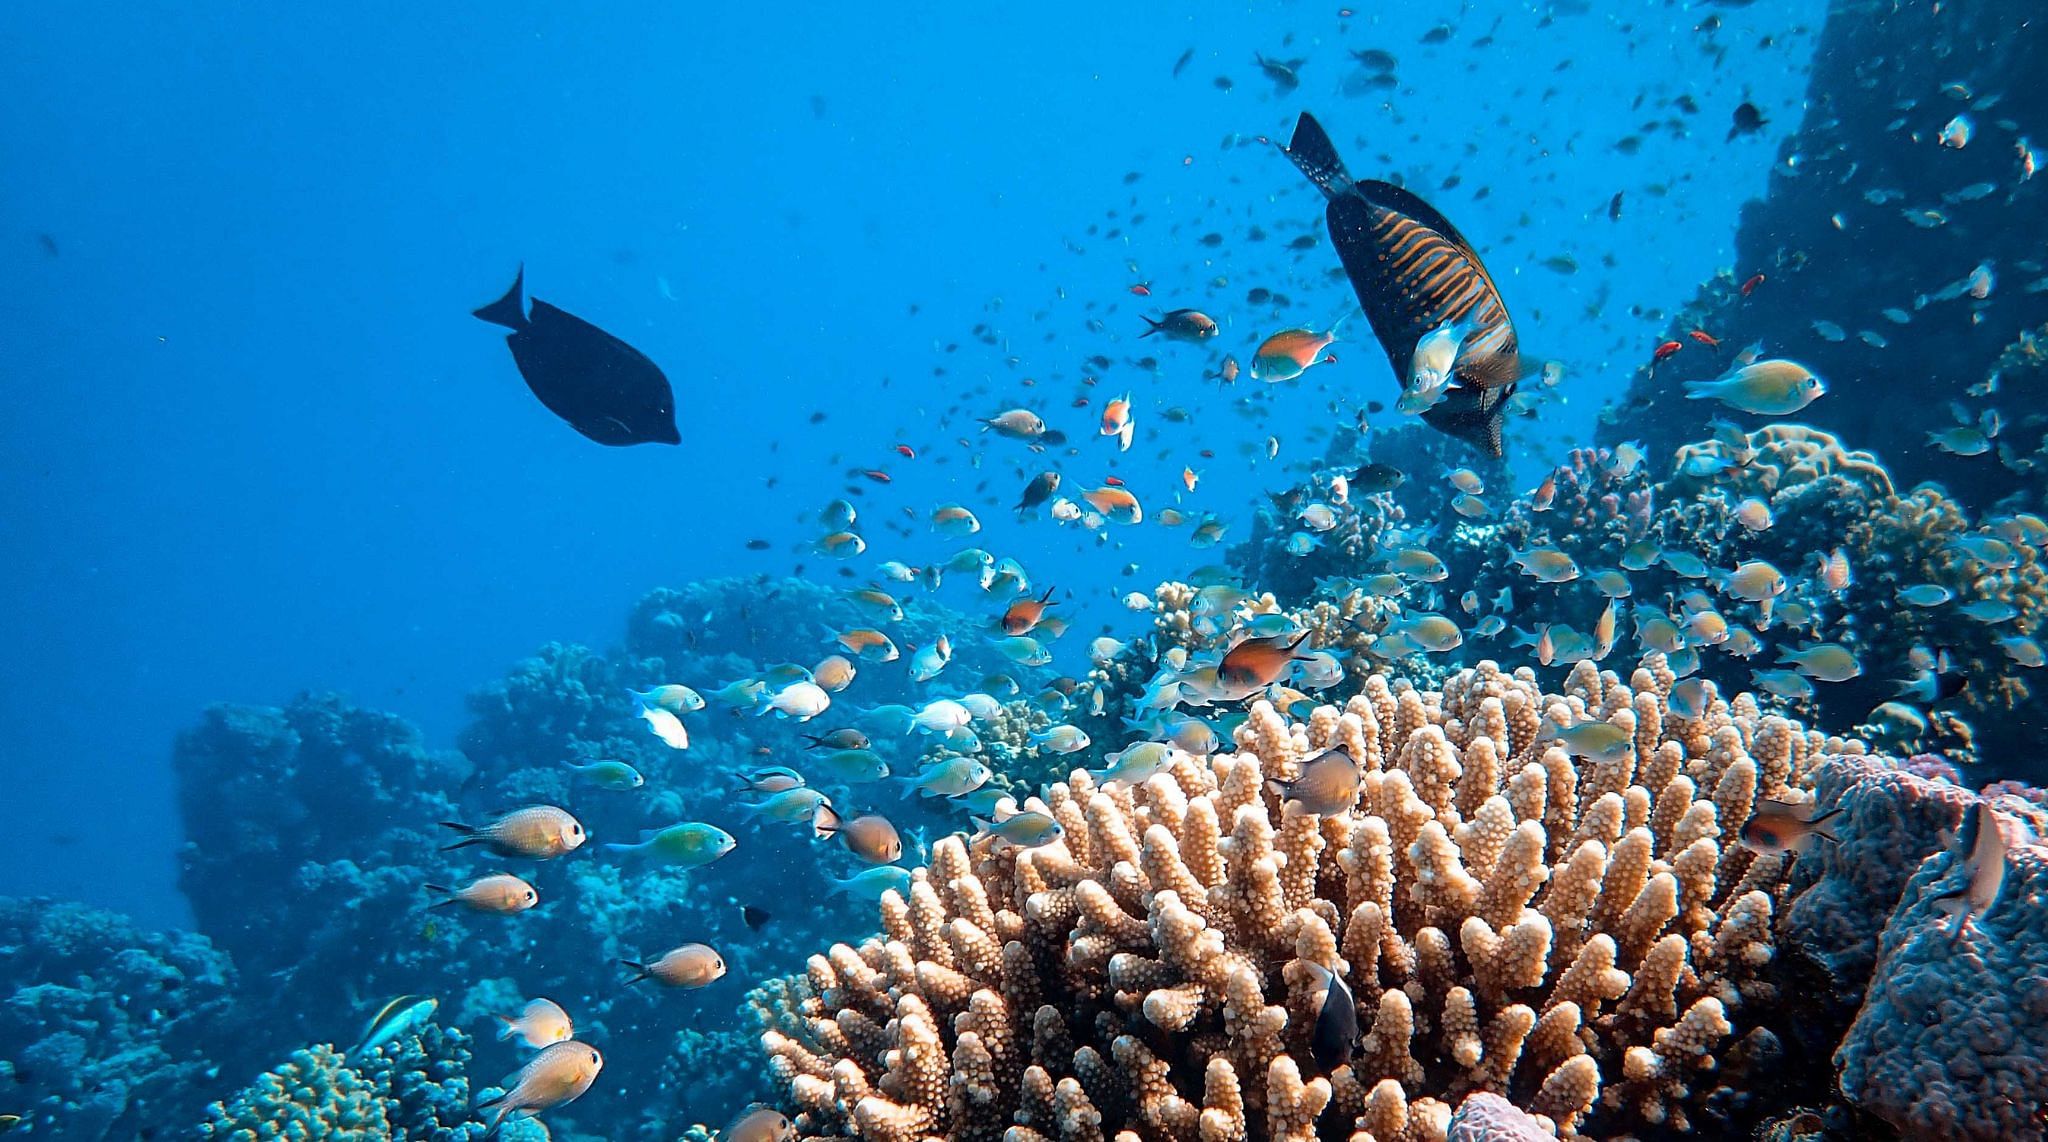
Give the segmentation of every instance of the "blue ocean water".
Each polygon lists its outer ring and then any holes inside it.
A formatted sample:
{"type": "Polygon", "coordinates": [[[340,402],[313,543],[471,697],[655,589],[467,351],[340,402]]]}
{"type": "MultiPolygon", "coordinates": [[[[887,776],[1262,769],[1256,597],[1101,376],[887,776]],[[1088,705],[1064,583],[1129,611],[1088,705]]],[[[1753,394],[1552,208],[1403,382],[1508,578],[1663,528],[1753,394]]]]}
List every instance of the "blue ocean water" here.
{"type": "Polygon", "coordinates": [[[1143,314],[1257,287],[1285,292],[1285,314],[1214,305],[1239,358],[1280,323],[1320,326],[1351,304],[1327,245],[1304,253],[1246,235],[1315,230],[1320,204],[1284,159],[1253,139],[1283,140],[1297,113],[1314,109],[1331,127],[1359,177],[1396,177],[1427,192],[1485,252],[1532,349],[1564,361],[1570,380],[1538,419],[1518,428],[1514,462],[1533,481],[1567,451],[1659,339],[1665,310],[1727,266],[1740,204],[1762,192],[1781,136],[1798,121],[1820,3],[1751,6],[1417,5],[1342,16],[1332,4],[875,8],[807,4],[774,12],[668,4],[303,8],[110,3],[14,6],[0,15],[0,63],[22,97],[0,118],[0,328],[5,328],[10,412],[0,419],[0,614],[15,666],[0,693],[11,830],[0,851],[0,891],[77,898],[173,925],[188,915],[174,884],[173,736],[216,700],[282,704],[301,690],[341,690],[421,724],[437,744],[466,723],[462,694],[549,638],[603,645],[618,637],[620,615],[646,589],[724,575],[826,573],[810,548],[816,511],[849,485],[849,470],[886,468],[886,488],[851,477],[877,529],[902,517],[909,535],[871,534],[871,557],[920,562],[944,551],[924,515],[946,501],[970,504],[986,525],[978,541],[1068,592],[1077,632],[1135,628],[1115,604],[1216,556],[1164,529],[1131,529],[1101,543],[990,507],[1009,503],[1031,460],[978,438],[972,419],[1021,402],[1041,408],[1080,445],[1094,476],[1115,473],[1162,505],[1191,465],[1204,472],[1190,509],[1214,512],[1242,539],[1263,491],[1279,490],[1346,427],[1356,402],[1396,391],[1360,320],[1335,348],[1339,361],[1245,405],[1204,376],[1214,354],[1136,340],[1143,314]],[[616,332],[660,363],[677,387],[681,447],[601,448],[576,435],[532,399],[494,331],[466,316],[502,291],[522,262],[533,293],[616,332]],[[1093,434],[1103,397],[1131,389],[1141,425],[1127,455],[1093,434]],[[1397,92],[1362,84],[1350,49],[1383,46],[1399,57],[1397,92]],[[1739,103],[1761,108],[1771,126],[1759,137],[1723,140],[1739,103]],[[1302,58],[1297,89],[1282,91],[1253,61],[1302,58]],[[1081,375],[1100,372],[1094,404],[1069,408],[1081,375]],[[1445,44],[1421,43],[1440,22],[1456,23],[1445,44]]]}
{"type": "Polygon", "coordinates": [[[2048,933],[2041,672],[2048,664],[2048,258],[2034,139],[2048,139],[2047,28],[2024,3],[1447,0],[1397,8],[1307,4],[706,10],[669,4],[282,8],[76,3],[0,12],[0,66],[21,92],[0,124],[0,325],[13,398],[0,431],[0,627],[16,665],[0,688],[0,1134],[69,1138],[331,1136],[692,1141],[764,1098],[808,1136],[1011,1138],[1108,1135],[1338,1138],[1409,1105],[1415,1136],[1493,1093],[1587,1137],[2041,1138],[2048,1111],[2037,997],[2048,933]],[[668,408],[581,407],[626,372],[673,401],[675,444],[600,445],[621,429],[669,440],[668,408]],[[587,1098],[520,1100],[522,1065],[591,1080],[587,1098]]]}

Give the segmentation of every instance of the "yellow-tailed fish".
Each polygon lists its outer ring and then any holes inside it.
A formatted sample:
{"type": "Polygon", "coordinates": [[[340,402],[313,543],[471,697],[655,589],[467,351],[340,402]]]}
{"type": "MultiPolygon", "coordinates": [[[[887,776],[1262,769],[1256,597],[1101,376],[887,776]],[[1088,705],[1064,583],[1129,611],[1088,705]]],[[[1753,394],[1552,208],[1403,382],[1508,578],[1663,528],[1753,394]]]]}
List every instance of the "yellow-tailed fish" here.
{"type": "Polygon", "coordinates": [[[605,847],[611,851],[643,854],[684,868],[702,867],[717,860],[733,850],[737,842],[732,836],[716,826],[695,822],[685,822],[643,834],[643,840],[633,844],[608,843],[605,847]]]}
{"type": "Polygon", "coordinates": [[[614,760],[602,760],[585,764],[564,760],[561,764],[590,783],[606,789],[621,791],[637,789],[644,785],[644,777],[632,766],[626,762],[614,760]]]}
{"type": "Polygon", "coordinates": [[[629,694],[643,706],[664,708],[677,715],[704,709],[706,703],[702,696],[690,687],[679,684],[662,684],[643,691],[628,690],[629,694]]]}

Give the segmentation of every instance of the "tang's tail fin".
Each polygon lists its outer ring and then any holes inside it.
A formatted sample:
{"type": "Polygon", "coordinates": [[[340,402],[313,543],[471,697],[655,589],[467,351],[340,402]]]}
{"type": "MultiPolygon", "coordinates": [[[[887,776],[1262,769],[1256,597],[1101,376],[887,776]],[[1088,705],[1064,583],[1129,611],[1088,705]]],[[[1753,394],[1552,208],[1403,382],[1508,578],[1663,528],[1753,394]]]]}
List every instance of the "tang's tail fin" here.
{"type": "Polygon", "coordinates": [[[1331,199],[1353,193],[1354,183],[1328,134],[1310,113],[1302,112],[1290,142],[1283,150],[1295,165],[1331,199]]]}
{"type": "Polygon", "coordinates": [[[516,330],[524,330],[528,324],[523,295],[523,262],[511,287],[505,295],[496,301],[473,311],[473,315],[481,320],[516,330]]]}

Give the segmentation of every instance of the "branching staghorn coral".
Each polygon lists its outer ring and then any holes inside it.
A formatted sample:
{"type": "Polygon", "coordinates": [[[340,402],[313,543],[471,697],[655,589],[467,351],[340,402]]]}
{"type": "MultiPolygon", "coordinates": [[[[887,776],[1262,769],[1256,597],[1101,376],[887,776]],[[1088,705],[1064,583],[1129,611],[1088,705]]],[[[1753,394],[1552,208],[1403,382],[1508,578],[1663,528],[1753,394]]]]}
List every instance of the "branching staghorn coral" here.
{"type": "Polygon", "coordinates": [[[1558,695],[1485,662],[1430,694],[1371,676],[1358,696],[1291,722],[1260,701],[1237,733],[1237,751],[1177,761],[1138,788],[1102,788],[1080,770],[1030,804],[1065,826],[1062,840],[1031,850],[987,838],[942,840],[905,897],[883,897],[879,938],[812,957],[804,979],[756,994],[773,1076],[787,1086],[800,1134],[896,1142],[939,1136],[967,1139],[1312,1139],[1324,1128],[1379,1142],[1446,1138],[1455,1105],[1474,1092],[1502,1093],[1569,1137],[1651,1123],[1680,1131],[1713,1091],[1717,1053],[1736,1040],[1749,1006],[1774,999],[1763,977],[1786,864],[1732,843],[1758,796],[1784,793],[1818,754],[1862,751],[1761,712],[1750,697],[1710,701],[1697,721],[1672,714],[1664,697],[1674,676],[1653,658],[1627,682],[1581,664],[1558,695]],[[1337,746],[1361,763],[1361,797],[1352,811],[1319,818],[1283,808],[1266,782],[1295,778],[1304,759],[1337,746]],[[1311,1049],[1320,977],[1303,960],[1337,973],[1353,991],[1362,1039],[1350,1063],[1323,1070],[1311,1049]],[[1542,735],[1544,721],[1607,720],[1628,734],[1628,745],[1601,762],[1577,761],[1542,735]]]}

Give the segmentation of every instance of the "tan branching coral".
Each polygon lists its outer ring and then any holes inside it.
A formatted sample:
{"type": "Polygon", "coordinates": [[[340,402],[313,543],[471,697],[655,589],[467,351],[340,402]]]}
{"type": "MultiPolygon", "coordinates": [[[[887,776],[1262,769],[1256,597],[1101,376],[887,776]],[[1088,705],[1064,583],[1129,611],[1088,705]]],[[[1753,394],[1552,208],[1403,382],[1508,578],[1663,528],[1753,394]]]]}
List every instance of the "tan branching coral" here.
{"type": "Polygon", "coordinates": [[[1764,714],[1744,695],[1683,719],[1665,705],[1673,674],[1654,659],[1627,681],[1582,663],[1558,694],[1542,693],[1531,674],[1482,663],[1428,693],[1372,675],[1350,701],[1293,719],[1255,702],[1230,754],[1176,757],[1170,769],[1131,789],[1104,789],[1079,769],[1028,804],[1067,826],[1061,841],[1021,850],[992,837],[943,839],[905,897],[884,896],[879,937],[812,957],[805,979],[763,992],[764,1043],[804,1136],[879,1139],[1307,1139],[1336,1135],[1381,1142],[1441,1142],[1466,1095],[1501,1094],[1566,1139],[1658,1126],[1681,1131],[1717,1085],[1717,1056],[1743,1027],[1746,999],[1761,996],[1786,862],[1752,858],[1730,839],[1758,795],[1798,783],[1813,758],[1864,750],[1764,714]],[[1265,782],[1294,776],[1308,755],[1339,743],[1362,767],[1357,807],[1323,819],[1283,809],[1265,782]],[[1543,714],[1608,720],[1629,734],[1629,755],[1590,765],[1537,738],[1543,714]],[[1360,1040],[1346,1062],[1317,1033],[1328,971],[1352,991],[1360,1040]]]}

